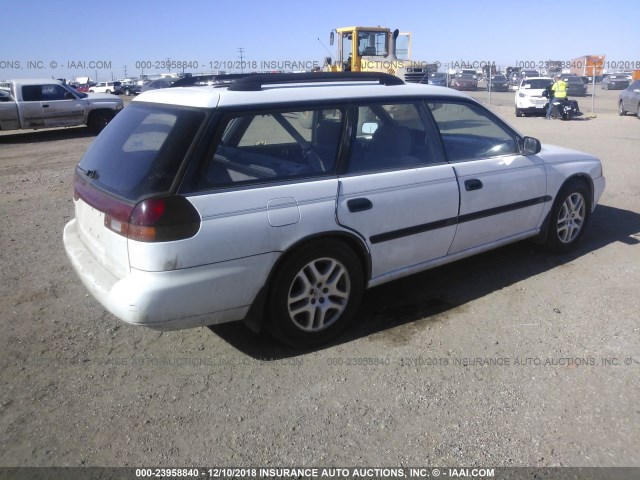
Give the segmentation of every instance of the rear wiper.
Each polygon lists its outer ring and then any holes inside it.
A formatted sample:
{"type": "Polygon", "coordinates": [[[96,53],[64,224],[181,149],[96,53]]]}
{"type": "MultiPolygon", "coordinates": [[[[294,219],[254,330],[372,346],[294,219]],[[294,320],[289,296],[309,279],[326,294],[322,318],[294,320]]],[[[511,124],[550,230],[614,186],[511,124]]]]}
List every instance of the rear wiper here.
{"type": "Polygon", "coordinates": [[[96,178],[97,176],[97,171],[95,170],[86,170],[79,166],[77,166],[78,170],[79,170],[86,176],[92,179],[96,178]]]}

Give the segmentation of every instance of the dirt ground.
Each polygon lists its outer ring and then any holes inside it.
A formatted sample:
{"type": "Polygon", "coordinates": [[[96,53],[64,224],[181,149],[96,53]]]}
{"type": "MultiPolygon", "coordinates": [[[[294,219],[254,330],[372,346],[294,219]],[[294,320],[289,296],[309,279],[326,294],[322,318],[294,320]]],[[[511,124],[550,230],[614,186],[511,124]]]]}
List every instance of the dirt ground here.
{"type": "MultiPolygon", "coordinates": [[[[640,404],[638,400],[640,366],[640,119],[616,115],[617,93],[597,90],[596,117],[568,122],[514,117],[512,92],[492,95],[492,108],[518,130],[546,142],[586,151],[601,157],[608,185],[580,249],[571,255],[551,256],[523,242],[368,291],[357,323],[335,344],[306,353],[287,350],[266,336],[255,335],[239,324],[164,333],[129,326],[113,318],[84,290],[63,254],[62,227],[73,215],[71,179],[73,168],[94,138],[84,129],[0,133],[0,191],[5,199],[0,209],[0,466],[434,466],[640,466],[640,404]]],[[[590,111],[590,98],[579,99],[583,111],[590,111]]],[[[472,94],[488,103],[486,91],[472,94]]]]}

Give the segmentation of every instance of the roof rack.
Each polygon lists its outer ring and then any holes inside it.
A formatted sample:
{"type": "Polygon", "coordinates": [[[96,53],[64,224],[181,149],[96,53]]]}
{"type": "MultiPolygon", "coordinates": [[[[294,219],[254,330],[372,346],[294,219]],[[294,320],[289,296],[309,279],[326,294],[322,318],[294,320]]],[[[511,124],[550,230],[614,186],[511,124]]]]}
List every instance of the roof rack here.
{"type": "Polygon", "coordinates": [[[188,77],[183,77],[172,84],[171,87],[177,87],[201,85],[217,85],[227,86],[233,81],[251,74],[206,74],[204,75],[195,75],[188,77]]]}
{"type": "Polygon", "coordinates": [[[233,81],[227,90],[234,91],[257,91],[261,90],[263,85],[274,84],[309,83],[352,82],[367,82],[376,81],[383,85],[403,85],[404,81],[397,77],[386,73],[376,72],[310,72],[306,73],[284,73],[250,74],[233,81]]]}

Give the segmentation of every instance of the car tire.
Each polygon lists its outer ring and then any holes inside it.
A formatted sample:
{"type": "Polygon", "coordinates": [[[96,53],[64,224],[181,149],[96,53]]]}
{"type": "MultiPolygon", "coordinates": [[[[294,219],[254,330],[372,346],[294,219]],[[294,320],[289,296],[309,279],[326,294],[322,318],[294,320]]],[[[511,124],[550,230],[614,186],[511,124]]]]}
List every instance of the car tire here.
{"type": "Polygon", "coordinates": [[[590,217],[591,209],[590,192],[585,183],[576,179],[571,179],[563,186],[557,196],[550,213],[545,246],[547,250],[557,253],[564,253],[574,249],[581,239],[584,233],[590,217]]]}
{"type": "Polygon", "coordinates": [[[638,105],[637,114],[637,116],[640,120],[640,102],[638,105]]]}
{"type": "Polygon", "coordinates": [[[364,288],[363,268],[355,252],[344,243],[336,240],[328,240],[307,245],[292,253],[277,270],[270,283],[268,330],[277,338],[284,343],[297,348],[306,348],[325,343],[340,334],[353,318],[359,306],[364,288]]]}
{"type": "Polygon", "coordinates": [[[622,116],[626,115],[627,112],[624,109],[623,103],[620,99],[618,112],[620,116],[622,116]]]}
{"type": "Polygon", "coordinates": [[[106,90],[105,92],[106,94],[110,94],[112,92],[110,90],[106,90]]]}
{"type": "Polygon", "coordinates": [[[104,111],[96,111],[91,114],[88,120],[88,127],[91,132],[98,134],[103,130],[113,117],[111,113],[104,111]]]}
{"type": "Polygon", "coordinates": [[[515,115],[516,117],[520,117],[524,115],[523,114],[521,110],[516,107],[515,110],[515,115]]]}
{"type": "Polygon", "coordinates": [[[125,94],[126,96],[130,96],[131,95],[131,91],[129,89],[125,89],[125,94]]]}

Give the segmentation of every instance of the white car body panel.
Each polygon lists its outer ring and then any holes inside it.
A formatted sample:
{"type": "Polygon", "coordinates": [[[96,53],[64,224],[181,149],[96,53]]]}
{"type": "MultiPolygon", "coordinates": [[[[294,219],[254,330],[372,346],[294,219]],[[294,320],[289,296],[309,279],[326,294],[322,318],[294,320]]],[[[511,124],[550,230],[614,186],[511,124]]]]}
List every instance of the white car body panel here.
{"type": "Polygon", "coordinates": [[[365,239],[371,251],[373,279],[393,271],[446,255],[455,233],[455,224],[423,231],[419,227],[456,217],[458,209],[458,189],[453,169],[449,164],[390,172],[366,173],[341,178],[337,212],[337,219],[340,224],[359,233],[365,239]],[[371,209],[354,213],[349,211],[348,203],[365,197],[373,204],[371,209]],[[419,231],[410,236],[393,236],[395,232],[402,233],[402,229],[415,228],[419,231]],[[383,237],[391,234],[391,238],[383,237]]]}

